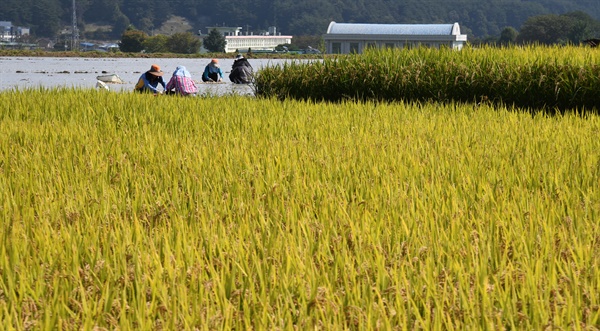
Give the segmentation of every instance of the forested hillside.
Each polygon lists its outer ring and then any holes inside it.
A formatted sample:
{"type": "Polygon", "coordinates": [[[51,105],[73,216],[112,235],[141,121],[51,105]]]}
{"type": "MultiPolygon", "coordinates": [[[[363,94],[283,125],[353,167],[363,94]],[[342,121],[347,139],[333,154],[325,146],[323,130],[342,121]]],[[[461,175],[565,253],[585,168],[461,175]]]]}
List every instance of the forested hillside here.
{"type": "MultiPolygon", "coordinates": [[[[264,31],[270,26],[276,26],[280,33],[293,35],[321,35],[325,33],[330,21],[372,23],[448,23],[459,22],[463,30],[472,39],[499,35],[504,27],[519,29],[527,17],[549,14],[561,14],[574,11],[583,11],[595,19],[600,19],[600,6],[597,0],[443,0],[302,0],[221,0],[217,1],[199,0],[76,0],[77,22],[83,38],[93,37],[86,27],[93,25],[106,27],[94,34],[108,38],[118,38],[127,26],[131,24],[136,28],[150,33],[161,26],[172,15],[182,16],[189,21],[194,31],[216,25],[240,26],[249,31],[264,31]]],[[[72,26],[72,0],[3,0],[0,6],[0,21],[11,21],[14,25],[30,27],[32,34],[38,37],[54,37],[65,27],[72,26]]]]}

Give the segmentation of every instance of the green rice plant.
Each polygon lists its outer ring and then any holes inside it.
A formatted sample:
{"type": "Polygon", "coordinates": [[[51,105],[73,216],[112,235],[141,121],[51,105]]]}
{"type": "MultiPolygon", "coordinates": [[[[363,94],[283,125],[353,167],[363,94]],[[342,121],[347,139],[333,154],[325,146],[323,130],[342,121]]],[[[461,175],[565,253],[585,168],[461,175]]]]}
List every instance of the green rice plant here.
{"type": "Polygon", "coordinates": [[[596,329],[600,324],[599,270],[600,242],[600,163],[599,118],[593,114],[534,115],[511,107],[454,103],[317,102],[234,96],[185,98],[71,89],[0,92],[0,325],[7,330],[98,330],[329,329],[369,330],[384,329],[596,329]]]}
{"type": "Polygon", "coordinates": [[[350,100],[465,102],[478,102],[485,101],[516,106],[523,108],[552,110],[581,109],[595,112],[600,102],[600,59],[597,53],[581,47],[559,47],[527,46],[506,48],[465,48],[461,50],[420,48],[408,50],[388,49],[371,49],[362,54],[342,55],[313,62],[270,67],[258,72],[256,80],[256,92],[259,96],[333,101],[350,100]]]}

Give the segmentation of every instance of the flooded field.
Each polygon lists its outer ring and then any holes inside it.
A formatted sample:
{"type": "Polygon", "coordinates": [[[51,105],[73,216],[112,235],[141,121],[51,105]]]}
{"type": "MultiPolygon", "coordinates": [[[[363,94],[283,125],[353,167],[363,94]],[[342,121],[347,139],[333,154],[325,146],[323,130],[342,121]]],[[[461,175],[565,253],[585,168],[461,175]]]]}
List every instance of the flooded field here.
{"type": "MultiPolygon", "coordinates": [[[[0,91],[10,89],[20,89],[42,87],[52,88],[57,87],[69,87],[96,88],[97,76],[107,74],[117,74],[122,80],[123,84],[107,84],[111,91],[133,91],[134,86],[141,74],[149,69],[152,64],[158,64],[165,73],[164,77],[167,82],[178,65],[184,65],[191,73],[194,80],[198,82],[199,94],[230,94],[253,95],[252,85],[239,85],[231,83],[228,77],[234,59],[220,59],[220,64],[224,74],[224,83],[201,83],[201,76],[205,66],[209,63],[211,59],[143,58],[64,58],[42,57],[0,57],[0,91]]],[[[255,71],[267,66],[282,64],[292,60],[270,59],[249,59],[255,71]]]]}

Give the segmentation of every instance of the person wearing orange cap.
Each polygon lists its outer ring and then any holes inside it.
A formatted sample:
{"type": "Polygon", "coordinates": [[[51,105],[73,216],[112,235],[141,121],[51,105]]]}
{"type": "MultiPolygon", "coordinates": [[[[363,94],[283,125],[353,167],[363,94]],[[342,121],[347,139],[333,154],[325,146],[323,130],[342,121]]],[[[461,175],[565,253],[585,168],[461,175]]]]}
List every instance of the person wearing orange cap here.
{"type": "Polygon", "coordinates": [[[223,79],[223,73],[219,65],[218,60],[219,59],[212,59],[210,63],[206,66],[202,76],[202,81],[205,82],[221,82],[223,79]]]}
{"type": "Polygon", "coordinates": [[[167,87],[163,78],[163,72],[157,64],[153,64],[149,70],[141,75],[135,87],[135,91],[142,92],[148,92],[156,94],[160,94],[163,92],[158,90],[158,84],[162,85],[164,91],[167,87]]]}

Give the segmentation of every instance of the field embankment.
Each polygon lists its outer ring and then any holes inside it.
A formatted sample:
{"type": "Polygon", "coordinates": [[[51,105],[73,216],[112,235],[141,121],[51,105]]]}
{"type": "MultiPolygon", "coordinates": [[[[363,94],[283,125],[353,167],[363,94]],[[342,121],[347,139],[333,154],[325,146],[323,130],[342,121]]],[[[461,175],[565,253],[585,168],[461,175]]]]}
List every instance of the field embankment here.
{"type": "Polygon", "coordinates": [[[148,95],[65,90],[32,90],[0,92],[0,324],[7,329],[118,330],[311,329],[541,330],[547,328],[593,330],[600,326],[599,266],[600,246],[600,117],[535,115],[499,107],[446,104],[325,103],[240,97],[204,98],[153,97],[148,95]]]}
{"type": "Polygon", "coordinates": [[[533,110],[560,111],[577,109],[597,112],[600,106],[600,52],[593,49],[580,47],[537,47],[492,48],[465,48],[461,50],[420,48],[410,50],[376,49],[360,55],[347,55],[326,58],[321,62],[287,64],[260,71],[256,84],[259,95],[286,98],[338,101],[347,99],[356,100],[463,102],[504,104],[533,110]]]}
{"type": "MultiPolygon", "coordinates": [[[[0,56],[11,57],[36,57],[85,58],[193,58],[221,58],[234,58],[238,53],[196,53],[192,54],[170,53],[165,53],[117,52],[93,51],[56,51],[34,50],[8,50],[0,49],[0,56]]],[[[244,53],[245,57],[251,59],[318,59],[323,57],[323,55],[307,54],[275,53],[244,53]]]]}

